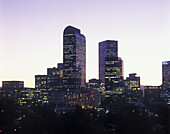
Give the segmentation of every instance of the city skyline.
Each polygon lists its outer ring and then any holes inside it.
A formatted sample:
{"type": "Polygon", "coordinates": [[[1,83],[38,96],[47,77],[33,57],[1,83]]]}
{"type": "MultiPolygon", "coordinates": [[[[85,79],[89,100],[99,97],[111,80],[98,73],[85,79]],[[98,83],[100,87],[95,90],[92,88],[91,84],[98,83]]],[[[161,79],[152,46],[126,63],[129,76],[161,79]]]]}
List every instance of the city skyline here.
{"type": "Polygon", "coordinates": [[[136,2],[132,0],[126,1],[121,0],[120,2],[107,0],[107,2],[96,1],[90,2],[73,0],[72,2],[65,0],[61,2],[55,1],[31,1],[23,2],[20,0],[13,1],[7,0],[5,1],[0,1],[0,6],[1,10],[0,15],[0,59],[1,63],[0,72],[0,84],[3,81],[17,80],[24,81],[26,87],[34,87],[34,76],[40,74],[44,74],[47,68],[57,67],[57,63],[62,63],[63,59],[63,39],[62,34],[66,26],[71,25],[80,29],[86,38],[86,51],[87,49],[86,58],[86,75],[87,73],[86,81],[92,78],[99,78],[98,64],[98,43],[105,40],[118,40],[118,51],[119,55],[124,61],[124,79],[131,73],[136,73],[141,79],[141,85],[158,85],[162,84],[162,61],[169,61],[170,57],[169,51],[170,47],[170,41],[168,37],[170,27],[169,26],[170,19],[168,15],[170,3],[168,0],[161,1],[140,1],[136,2]]]}

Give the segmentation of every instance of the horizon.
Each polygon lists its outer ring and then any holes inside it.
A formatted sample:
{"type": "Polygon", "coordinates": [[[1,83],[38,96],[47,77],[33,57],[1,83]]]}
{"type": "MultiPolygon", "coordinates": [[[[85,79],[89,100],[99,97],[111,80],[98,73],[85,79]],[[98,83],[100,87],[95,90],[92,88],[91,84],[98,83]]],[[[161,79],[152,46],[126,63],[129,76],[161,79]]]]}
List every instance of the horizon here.
{"type": "Polygon", "coordinates": [[[0,1],[0,6],[1,10],[0,15],[0,59],[1,63],[0,72],[0,87],[2,87],[2,81],[11,81],[13,80],[24,81],[24,87],[34,87],[35,75],[46,75],[47,68],[57,67],[57,63],[63,63],[63,32],[66,26],[70,25],[80,29],[82,34],[86,37],[86,83],[90,79],[94,78],[98,79],[99,74],[98,71],[98,63],[99,59],[98,50],[98,43],[107,40],[118,40],[118,57],[121,57],[124,62],[124,79],[129,76],[130,73],[136,73],[141,79],[141,85],[148,85],[157,86],[162,84],[162,62],[170,60],[170,56],[169,52],[170,48],[170,40],[167,35],[170,35],[170,25],[169,27],[170,18],[168,14],[170,11],[170,2],[166,0],[161,1],[157,0],[153,2],[150,0],[139,1],[137,2],[133,0],[123,1],[125,0],[117,1],[106,0],[108,2],[98,1],[81,1],[76,0],[68,1],[67,0],[61,1],[55,1],[51,0],[47,2],[45,0],[39,1],[41,0],[34,1],[32,0],[24,2],[20,0],[15,1],[10,0],[0,1]]]}

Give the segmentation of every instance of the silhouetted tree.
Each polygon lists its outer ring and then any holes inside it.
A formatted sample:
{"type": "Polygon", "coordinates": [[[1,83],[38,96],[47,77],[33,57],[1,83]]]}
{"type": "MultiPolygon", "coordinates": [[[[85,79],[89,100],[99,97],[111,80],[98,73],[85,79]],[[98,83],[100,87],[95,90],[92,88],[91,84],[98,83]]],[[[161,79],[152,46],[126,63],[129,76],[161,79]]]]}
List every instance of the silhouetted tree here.
{"type": "Polygon", "coordinates": [[[3,99],[4,100],[0,100],[0,129],[3,130],[3,133],[13,133],[13,132],[15,125],[14,121],[18,116],[18,107],[13,100],[9,100],[3,99]]]}

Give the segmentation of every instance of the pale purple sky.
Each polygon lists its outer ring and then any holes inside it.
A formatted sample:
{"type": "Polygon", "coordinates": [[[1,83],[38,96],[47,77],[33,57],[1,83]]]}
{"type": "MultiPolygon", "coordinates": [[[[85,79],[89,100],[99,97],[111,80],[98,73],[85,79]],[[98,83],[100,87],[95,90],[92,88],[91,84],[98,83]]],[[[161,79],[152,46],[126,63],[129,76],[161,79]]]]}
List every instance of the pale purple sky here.
{"type": "Polygon", "coordinates": [[[81,33],[85,35],[86,39],[86,55],[87,63],[86,67],[87,77],[87,81],[92,78],[98,78],[98,43],[107,39],[114,40],[118,40],[119,57],[121,57],[124,61],[124,73],[126,78],[129,73],[137,73],[137,75],[141,77],[141,85],[160,85],[162,81],[162,69],[161,65],[162,61],[170,60],[170,0],[0,0],[0,79],[0,87],[3,81],[8,80],[20,80],[24,81],[26,87],[34,87],[34,75],[41,74],[46,74],[46,68],[57,66],[57,63],[63,62],[63,31],[66,26],[71,25],[81,29],[81,33]]]}

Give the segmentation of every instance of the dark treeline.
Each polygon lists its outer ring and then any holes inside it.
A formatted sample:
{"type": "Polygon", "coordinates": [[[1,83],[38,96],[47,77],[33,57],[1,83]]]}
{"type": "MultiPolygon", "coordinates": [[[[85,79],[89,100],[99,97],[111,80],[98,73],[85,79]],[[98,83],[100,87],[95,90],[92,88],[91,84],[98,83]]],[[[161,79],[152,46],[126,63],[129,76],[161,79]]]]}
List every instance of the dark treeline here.
{"type": "Polygon", "coordinates": [[[168,122],[169,120],[169,114],[167,106],[157,105],[151,105],[149,106],[151,113],[149,116],[146,110],[141,111],[137,106],[133,105],[129,105],[124,107],[123,111],[116,114],[106,113],[99,114],[96,110],[85,110],[78,106],[76,108],[74,111],[66,112],[68,113],[57,114],[48,105],[42,106],[33,106],[29,108],[23,108],[18,106],[11,100],[0,100],[0,133],[7,134],[169,134],[168,130],[169,128],[168,122]]]}

